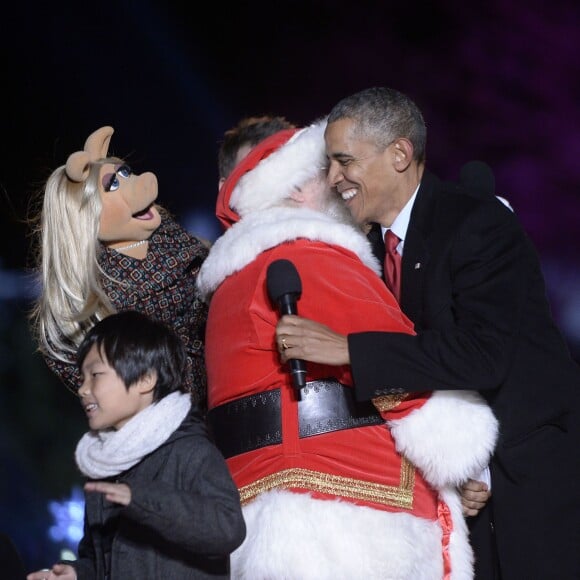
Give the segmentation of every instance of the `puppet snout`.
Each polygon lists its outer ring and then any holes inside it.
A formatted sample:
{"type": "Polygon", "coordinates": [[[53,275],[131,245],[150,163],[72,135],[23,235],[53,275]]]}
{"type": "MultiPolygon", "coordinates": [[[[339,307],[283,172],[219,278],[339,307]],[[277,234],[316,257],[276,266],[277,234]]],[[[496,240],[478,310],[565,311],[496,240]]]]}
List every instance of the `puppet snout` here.
{"type": "Polygon", "coordinates": [[[142,196],[152,201],[156,200],[158,193],[158,183],[157,178],[155,174],[151,172],[146,172],[136,177],[135,190],[142,196]]]}

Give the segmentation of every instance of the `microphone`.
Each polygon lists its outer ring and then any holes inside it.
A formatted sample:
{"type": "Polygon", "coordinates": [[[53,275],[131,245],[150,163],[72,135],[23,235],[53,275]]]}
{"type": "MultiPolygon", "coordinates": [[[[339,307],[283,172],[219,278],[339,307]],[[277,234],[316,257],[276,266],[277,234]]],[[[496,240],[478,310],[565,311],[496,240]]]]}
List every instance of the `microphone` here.
{"type": "Polygon", "coordinates": [[[465,163],[460,170],[460,184],[468,190],[472,194],[481,198],[486,198],[495,195],[495,177],[493,171],[489,165],[482,161],[475,160],[465,163]]]}
{"type": "MultiPolygon", "coordinates": [[[[297,307],[296,302],[300,298],[302,291],[301,279],[295,266],[291,261],[284,259],[280,259],[273,262],[268,266],[267,273],[267,287],[270,300],[277,305],[281,316],[287,314],[297,314],[297,307]]],[[[289,359],[293,384],[299,399],[300,397],[300,389],[306,385],[306,370],[305,361],[298,359],[289,359]]]]}

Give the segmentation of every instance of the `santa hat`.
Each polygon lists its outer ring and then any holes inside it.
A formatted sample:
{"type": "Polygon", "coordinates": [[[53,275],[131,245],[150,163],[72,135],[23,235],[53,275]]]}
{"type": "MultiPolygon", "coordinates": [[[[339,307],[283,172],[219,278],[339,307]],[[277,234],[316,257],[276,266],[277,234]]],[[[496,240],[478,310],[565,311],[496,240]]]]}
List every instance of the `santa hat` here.
{"type": "Polygon", "coordinates": [[[322,120],[302,129],[289,129],[281,131],[267,138],[254,147],[250,152],[234,169],[220,189],[216,205],[216,215],[225,230],[251,212],[266,209],[273,206],[290,195],[295,188],[303,185],[318,174],[326,163],[324,136],[327,120],[322,120]]]}

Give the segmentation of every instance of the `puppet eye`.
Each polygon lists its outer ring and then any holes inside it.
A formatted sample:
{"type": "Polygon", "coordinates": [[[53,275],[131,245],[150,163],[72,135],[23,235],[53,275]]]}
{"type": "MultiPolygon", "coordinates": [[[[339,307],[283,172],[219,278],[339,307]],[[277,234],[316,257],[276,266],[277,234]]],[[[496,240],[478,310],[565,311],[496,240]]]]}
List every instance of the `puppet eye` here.
{"type": "Polygon", "coordinates": [[[132,172],[131,168],[127,165],[123,165],[118,168],[116,173],[122,177],[125,178],[129,178],[132,173],[132,172]]]}
{"type": "Polygon", "coordinates": [[[106,183],[104,189],[106,192],[115,191],[120,188],[120,184],[116,173],[112,174],[106,183]]]}
{"type": "Polygon", "coordinates": [[[105,183],[105,191],[117,191],[118,188],[119,190],[119,181],[116,173],[112,173],[105,183]]]}
{"type": "Polygon", "coordinates": [[[120,182],[117,176],[127,179],[132,175],[132,169],[127,165],[122,165],[117,169],[115,173],[111,174],[106,181],[104,188],[106,192],[114,191],[118,190],[120,186],[120,182]]]}

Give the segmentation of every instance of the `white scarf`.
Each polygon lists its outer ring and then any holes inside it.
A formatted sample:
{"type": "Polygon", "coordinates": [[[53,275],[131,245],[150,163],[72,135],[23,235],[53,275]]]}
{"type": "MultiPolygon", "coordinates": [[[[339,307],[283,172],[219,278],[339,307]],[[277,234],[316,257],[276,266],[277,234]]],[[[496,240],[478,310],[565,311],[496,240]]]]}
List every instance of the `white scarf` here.
{"type": "Polygon", "coordinates": [[[82,473],[93,479],[106,478],[121,473],[138,463],[143,457],[156,449],[169,438],[185,418],[191,406],[191,394],[175,392],[166,396],[159,401],[150,405],[135,415],[119,430],[90,431],[84,434],[76,447],[75,458],[78,466],[82,473]]]}

